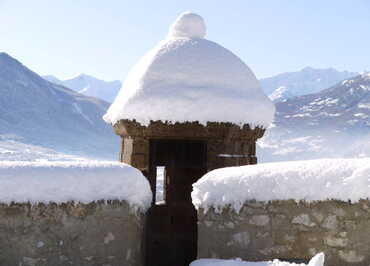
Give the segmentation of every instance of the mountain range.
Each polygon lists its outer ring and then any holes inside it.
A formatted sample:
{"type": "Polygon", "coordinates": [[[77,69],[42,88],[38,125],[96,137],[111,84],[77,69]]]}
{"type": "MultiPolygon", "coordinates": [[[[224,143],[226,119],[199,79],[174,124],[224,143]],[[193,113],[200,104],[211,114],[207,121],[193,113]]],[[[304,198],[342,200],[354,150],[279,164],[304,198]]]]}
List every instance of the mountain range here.
{"type": "Polygon", "coordinates": [[[63,86],[48,81],[26,67],[6,53],[0,53],[0,139],[3,144],[12,141],[48,148],[68,154],[80,155],[89,157],[110,158],[116,158],[119,145],[118,139],[114,134],[110,125],[106,124],[101,117],[109,106],[108,102],[81,94],[63,86]]]}
{"type": "Polygon", "coordinates": [[[327,157],[351,157],[370,156],[370,73],[365,73],[340,82],[333,86],[316,93],[296,97],[280,102],[276,103],[276,111],[274,124],[267,132],[265,137],[258,143],[260,154],[262,161],[275,161],[290,160],[311,159],[327,157]]]}
{"type": "Polygon", "coordinates": [[[115,98],[119,91],[121,87],[121,82],[118,80],[112,81],[108,81],[102,80],[85,74],[81,74],[74,78],[63,80],[61,80],[52,75],[43,76],[43,78],[53,83],[61,85],[71,89],[77,92],[85,95],[94,97],[99,98],[111,103],[115,98]]]}
{"type": "Polygon", "coordinates": [[[261,86],[266,94],[275,102],[277,102],[294,97],[318,92],[322,90],[330,87],[341,81],[352,77],[359,74],[355,72],[343,71],[339,71],[333,68],[321,69],[317,69],[310,67],[306,67],[301,70],[296,72],[286,72],[272,77],[260,79],[261,86]]]}
{"type": "MultiPolygon", "coordinates": [[[[325,89],[345,79],[358,75],[358,73],[346,71],[339,71],[333,68],[321,69],[317,69],[310,67],[306,67],[299,71],[283,73],[267,78],[260,79],[261,85],[264,91],[274,102],[278,102],[298,96],[318,92],[323,89],[325,89]]],[[[61,80],[52,75],[42,76],[47,80],[53,83],[61,85],[88,96],[90,96],[102,99],[108,102],[113,102],[121,87],[121,82],[117,80],[113,81],[105,81],[85,74],[81,74],[78,76],[71,79],[61,80]]]]}
{"type": "MultiPolygon", "coordinates": [[[[53,159],[76,160],[87,157],[110,159],[116,159],[119,147],[119,138],[115,136],[110,125],[106,124],[101,118],[109,106],[108,102],[97,98],[83,95],[93,90],[80,90],[85,87],[92,88],[91,83],[102,84],[95,87],[100,98],[107,97],[106,90],[102,89],[107,82],[84,75],[63,82],[51,76],[42,77],[32,71],[15,59],[5,53],[0,53],[0,159],[28,159],[35,158],[49,160],[53,159]]],[[[280,87],[274,91],[264,88],[276,96],[276,100],[283,95],[285,99],[276,101],[276,114],[274,123],[266,132],[265,136],[258,143],[258,156],[261,162],[312,159],[327,157],[349,157],[370,156],[370,74],[357,75],[352,72],[339,72],[332,69],[321,71],[323,77],[332,73],[332,77],[325,79],[337,83],[325,89],[319,89],[326,81],[318,86],[307,89],[304,85],[299,89],[299,84],[308,84],[312,75],[303,75],[301,80],[292,78],[292,76],[301,76],[303,72],[317,74],[321,70],[306,68],[301,71],[283,74],[269,79],[270,83],[280,87]],[[342,80],[343,76],[356,76],[342,80]],[[304,93],[319,90],[309,94],[304,93]],[[282,84],[286,85],[283,89],[282,84]]],[[[117,81],[113,83],[117,92],[120,86],[117,81]]]]}

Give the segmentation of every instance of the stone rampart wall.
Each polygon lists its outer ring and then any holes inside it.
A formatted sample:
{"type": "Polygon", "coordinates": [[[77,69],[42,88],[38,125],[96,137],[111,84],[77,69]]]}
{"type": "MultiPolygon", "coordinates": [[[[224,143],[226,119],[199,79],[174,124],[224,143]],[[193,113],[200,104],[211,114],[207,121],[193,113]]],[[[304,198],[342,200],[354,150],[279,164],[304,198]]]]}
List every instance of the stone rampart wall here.
{"type": "Polygon", "coordinates": [[[144,216],[141,212],[131,209],[126,202],[113,201],[105,203],[75,204],[71,203],[61,204],[22,204],[0,205],[0,265],[34,266],[49,265],[57,266],[62,265],[95,266],[131,266],[142,265],[142,254],[141,245],[143,237],[144,216]]]}
{"type": "Polygon", "coordinates": [[[324,252],[326,257],[326,266],[339,266],[370,265],[370,203],[367,199],[354,204],[337,201],[328,201],[309,203],[290,201],[276,201],[267,203],[257,202],[249,202],[245,204],[238,214],[230,207],[224,208],[220,213],[212,209],[205,212],[201,208],[198,212],[198,258],[233,258],[238,257],[248,261],[267,260],[277,258],[293,261],[307,261],[318,252],[324,252]]]}

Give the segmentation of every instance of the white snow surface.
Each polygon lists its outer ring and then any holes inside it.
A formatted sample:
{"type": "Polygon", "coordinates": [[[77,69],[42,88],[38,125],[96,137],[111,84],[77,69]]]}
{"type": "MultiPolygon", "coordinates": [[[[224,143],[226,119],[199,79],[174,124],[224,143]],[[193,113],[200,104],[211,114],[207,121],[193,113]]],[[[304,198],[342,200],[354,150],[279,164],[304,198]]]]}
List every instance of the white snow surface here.
{"type": "Polygon", "coordinates": [[[0,134],[0,161],[75,161],[88,160],[87,158],[71,154],[68,154],[51,149],[35,145],[29,144],[24,143],[19,141],[16,137],[12,138],[4,137],[0,134]]]}
{"type": "Polygon", "coordinates": [[[288,88],[284,86],[281,86],[275,90],[268,96],[273,102],[277,102],[285,100],[291,98],[295,97],[294,96],[289,90],[288,88]]]}
{"type": "Polygon", "coordinates": [[[187,12],[181,15],[171,27],[169,35],[141,59],[128,75],[117,97],[103,118],[108,123],[114,124],[121,119],[134,119],[144,125],[148,125],[151,120],[155,121],[160,120],[170,122],[198,121],[203,124],[210,122],[231,122],[239,125],[244,124],[266,127],[271,123],[275,110],[274,105],[263,92],[258,81],[253,73],[243,61],[231,52],[218,44],[202,38],[206,31],[204,21],[199,15],[187,12]]]}
{"type": "Polygon", "coordinates": [[[370,158],[362,158],[360,159],[328,159],[271,163],[217,169],[210,172],[205,175],[193,185],[192,200],[194,205],[198,208],[203,208],[206,210],[213,206],[218,211],[227,206],[230,206],[238,212],[246,201],[253,200],[260,201],[283,200],[287,200],[291,199],[299,201],[321,201],[331,199],[356,202],[362,199],[366,199],[370,197],[370,158]]]}
{"type": "Polygon", "coordinates": [[[123,200],[127,202],[135,208],[145,210],[150,206],[152,195],[149,183],[139,170],[123,163],[104,161],[52,162],[48,161],[40,162],[8,161],[0,161],[0,203],[6,203],[17,202],[22,203],[26,202],[37,203],[41,202],[45,203],[52,202],[59,203],[71,201],[86,203],[101,200],[123,200]]]}
{"type": "Polygon", "coordinates": [[[202,17],[197,14],[190,12],[185,12],[179,16],[175,21],[170,28],[168,35],[168,38],[179,38],[183,37],[188,38],[204,38],[206,34],[206,26],[204,21],[202,17]]]}
{"type": "Polygon", "coordinates": [[[301,263],[301,264],[292,263],[281,261],[276,259],[272,261],[256,262],[251,262],[243,261],[239,259],[228,260],[214,259],[200,259],[195,261],[190,264],[190,266],[324,266],[324,257],[325,259],[324,253],[318,253],[310,260],[308,264],[301,263]]]}

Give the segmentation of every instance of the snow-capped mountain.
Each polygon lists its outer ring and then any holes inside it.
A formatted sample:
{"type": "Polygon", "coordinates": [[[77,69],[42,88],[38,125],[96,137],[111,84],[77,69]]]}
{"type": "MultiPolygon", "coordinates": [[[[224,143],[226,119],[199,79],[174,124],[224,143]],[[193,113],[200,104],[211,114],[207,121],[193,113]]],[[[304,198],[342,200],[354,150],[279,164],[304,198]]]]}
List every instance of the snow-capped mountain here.
{"type": "Polygon", "coordinates": [[[73,90],[85,95],[94,97],[102,99],[112,103],[121,87],[121,82],[117,80],[113,81],[106,81],[95,78],[95,77],[84,74],[82,74],[72,79],[61,80],[51,75],[43,76],[43,78],[47,80],[56,84],[62,85],[73,90]]]}
{"type": "Polygon", "coordinates": [[[52,75],[44,75],[46,76],[41,76],[48,81],[56,84],[63,85],[63,81],[59,80],[59,79],[52,75]]]}
{"type": "Polygon", "coordinates": [[[15,59],[5,53],[0,53],[0,135],[8,139],[15,139],[26,144],[32,144],[54,149],[60,152],[95,157],[114,158],[118,151],[118,140],[112,131],[111,127],[103,121],[102,117],[109,105],[107,102],[80,94],[63,86],[49,82],[30,70],[15,59]]]}
{"type": "Polygon", "coordinates": [[[289,90],[287,87],[283,86],[281,86],[274,91],[268,96],[274,103],[287,100],[288,99],[293,98],[294,96],[289,90]]]}
{"type": "Polygon", "coordinates": [[[302,96],[282,102],[276,104],[277,110],[276,123],[285,127],[289,127],[294,128],[298,126],[300,129],[303,126],[308,129],[320,127],[335,128],[342,131],[347,130],[365,128],[370,129],[370,77],[367,73],[344,81],[334,86],[315,94],[311,94],[302,96]]]}
{"type": "Polygon", "coordinates": [[[370,74],[362,74],[350,79],[345,80],[333,86],[318,93],[300,96],[281,102],[276,103],[276,113],[274,125],[267,133],[259,144],[261,161],[289,160],[294,159],[310,159],[326,157],[349,157],[370,156],[370,74]]]}
{"type": "Polygon", "coordinates": [[[261,85],[267,95],[269,95],[274,102],[276,102],[293,97],[313,93],[315,93],[332,86],[341,81],[352,77],[358,75],[358,73],[343,71],[338,71],[332,68],[324,69],[315,69],[310,67],[306,67],[300,71],[283,73],[272,77],[261,79],[261,85]],[[282,88],[284,88],[284,93],[282,93],[282,88]]]}

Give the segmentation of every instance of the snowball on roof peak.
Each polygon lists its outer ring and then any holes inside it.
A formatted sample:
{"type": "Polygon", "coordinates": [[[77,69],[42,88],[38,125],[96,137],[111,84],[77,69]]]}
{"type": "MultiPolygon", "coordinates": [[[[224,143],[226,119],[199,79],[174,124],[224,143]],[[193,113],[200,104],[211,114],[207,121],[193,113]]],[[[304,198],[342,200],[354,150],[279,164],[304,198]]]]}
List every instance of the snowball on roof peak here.
{"type": "Polygon", "coordinates": [[[181,14],[175,21],[171,26],[169,31],[168,38],[177,38],[181,37],[192,38],[204,38],[206,34],[206,27],[205,23],[203,19],[200,15],[188,11],[181,14]]]}
{"type": "Polygon", "coordinates": [[[202,17],[190,12],[185,12],[179,16],[170,28],[168,36],[139,60],[137,64],[128,75],[118,95],[103,118],[108,123],[115,124],[121,119],[135,120],[143,125],[149,125],[150,121],[185,122],[198,122],[205,125],[209,122],[227,122],[239,125],[247,124],[267,128],[273,119],[275,109],[274,105],[263,92],[256,77],[247,65],[237,56],[220,45],[204,38],[206,31],[205,23],[202,17]]]}

